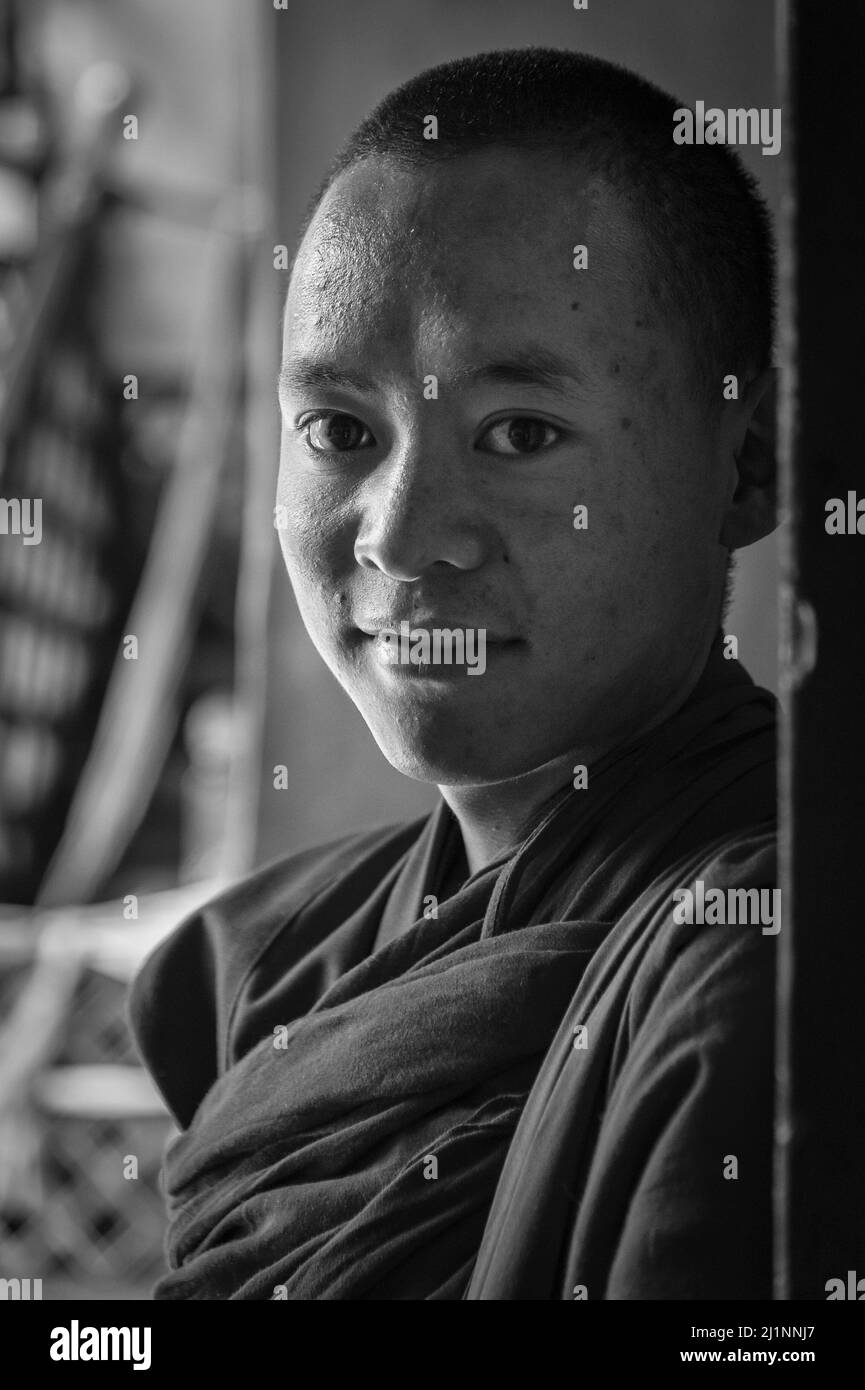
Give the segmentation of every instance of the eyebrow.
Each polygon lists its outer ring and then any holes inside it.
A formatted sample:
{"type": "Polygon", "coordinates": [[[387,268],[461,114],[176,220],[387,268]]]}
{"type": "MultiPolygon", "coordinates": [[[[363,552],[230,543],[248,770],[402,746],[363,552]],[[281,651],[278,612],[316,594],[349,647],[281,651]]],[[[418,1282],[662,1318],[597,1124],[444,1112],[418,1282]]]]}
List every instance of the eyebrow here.
{"type": "MultiPolygon", "coordinates": [[[[574,363],[538,345],[528,345],[506,356],[482,363],[464,364],[456,368],[447,378],[447,386],[451,389],[488,384],[533,386],[560,392],[570,384],[585,385],[585,373],[574,363]]],[[[284,363],[279,374],[279,391],[333,388],[350,390],[362,394],[378,391],[380,383],[366,373],[342,369],[333,362],[301,357],[284,363]]]]}
{"type": "Polygon", "coordinates": [[[297,359],[282,365],[278,380],[280,392],[295,390],[325,388],[329,387],[353,390],[359,393],[370,392],[376,389],[375,381],[367,374],[343,370],[330,363],[313,359],[297,359]]]}

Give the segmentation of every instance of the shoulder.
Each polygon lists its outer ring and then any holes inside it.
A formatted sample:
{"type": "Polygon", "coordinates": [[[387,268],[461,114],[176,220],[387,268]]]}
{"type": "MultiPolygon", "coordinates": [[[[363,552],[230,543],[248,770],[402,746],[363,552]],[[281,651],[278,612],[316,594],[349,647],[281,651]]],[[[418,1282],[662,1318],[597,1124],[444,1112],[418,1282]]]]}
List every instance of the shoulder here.
{"type": "Polygon", "coordinates": [[[631,1158],[634,1186],[606,1296],[617,1298],[766,1298],[771,1285],[771,1202],[777,925],[784,929],[777,896],[774,837],[769,833],[748,835],[684,866],[691,875],[664,885],[668,896],[662,920],[635,973],[619,1031],[604,1120],[607,1142],[631,1158]],[[674,891],[692,894],[691,909],[674,921],[674,891]],[[750,900],[732,895],[753,889],[750,900]]]}
{"type": "Polygon", "coordinates": [[[777,846],[773,827],[741,833],[682,858],[655,882],[641,903],[635,904],[633,920],[611,964],[623,968],[623,1007],[613,1057],[613,1078],[625,1065],[673,1054],[680,1043],[686,1049],[699,1038],[704,1049],[710,1037],[729,1063],[747,1047],[770,1038],[773,1025],[777,943],[783,927],[783,905],[777,883],[777,846]]]}
{"type": "Polygon", "coordinates": [[[336,841],[274,859],[220,892],[189,915],[150,954],[135,977],[128,1000],[128,1017],[137,1048],[177,1119],[186,1124],[202,1096],[217,1077],[230,1014],[239,990],[259,959],[320,901],[323,911],[313,914],[314,928],[288,944],[287,955],[298,955],[337,927],[372,891],[417,835],[422,821],[415,821],[404,827],[386,827],[345,836],[336,841]]]}
{"type": "Polygon", "coordinates": [[[704,1014],[713,1007],[714,990],[723,988],[728,995],[774,987],[776,943],[783,926],[783,907],[777,881],[777,849],[774,828],[744,833],[683,860],[663,878],[661,921],[637,973],[632,994],[632,1027],[642,1022],[647,1010],[677,1001],[681,1012],[686,998],[693,1013],[704,1014]]]}

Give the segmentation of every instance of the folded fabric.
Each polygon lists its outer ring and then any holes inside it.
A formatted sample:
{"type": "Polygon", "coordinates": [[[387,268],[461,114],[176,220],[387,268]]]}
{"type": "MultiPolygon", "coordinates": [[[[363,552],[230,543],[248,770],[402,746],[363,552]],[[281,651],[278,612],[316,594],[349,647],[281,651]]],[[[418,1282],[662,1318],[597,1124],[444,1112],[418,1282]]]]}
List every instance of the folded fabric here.
{"type": "Polygon", "coordinates": [[[752,1298],[769,1296],[774,939],[752,924],[678,923],[673,914],[675,892],[699,881],[725,889],[773,885],[774,701],[716,651],[693,697],[660,730],[590,768],[589,790],[566,789],[513,856],[475,876],[424,916],[455,843],[456,827],[444,803],[422,824],[371,833],[268,865],[190,917],[149,959],[132,992],[131,1015],[139,1048],[184,1130],[166,1155],[165,1180],[170,1212],[169,1267],[155,1294],[163,1299],[478,1298],[752,1298]]]}

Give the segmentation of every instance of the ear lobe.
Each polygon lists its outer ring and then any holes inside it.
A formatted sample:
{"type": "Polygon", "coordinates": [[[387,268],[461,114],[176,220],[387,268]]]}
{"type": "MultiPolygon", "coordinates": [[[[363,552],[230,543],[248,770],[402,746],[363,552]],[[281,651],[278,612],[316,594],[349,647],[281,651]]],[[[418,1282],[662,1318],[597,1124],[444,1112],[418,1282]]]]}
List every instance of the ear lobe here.
{"type": "Polygon", "coordinates": [[[768,368],[749,385],[744,404],[747,418],[747,427],[735,460],[738,477],[737,486],[723,521],[718,543],[731,550],[741,549],[761,539],[776,529],[778,523],[776,507],[776,407],[777,373],[775,368],[768,368]]]}

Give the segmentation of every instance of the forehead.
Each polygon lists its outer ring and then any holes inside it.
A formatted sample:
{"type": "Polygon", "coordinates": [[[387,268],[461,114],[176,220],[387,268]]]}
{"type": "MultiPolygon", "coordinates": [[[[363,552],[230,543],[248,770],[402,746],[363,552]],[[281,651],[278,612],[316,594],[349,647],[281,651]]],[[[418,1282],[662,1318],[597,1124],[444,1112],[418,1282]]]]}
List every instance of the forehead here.
{"type": "Polygon", "coordinates": [[[388,349],[396,355],[478,348],[484,343],[506,344],[521,335],[553,345],[574,344],[589,358],[614,352],[626,357],[646,351],[652,318],[641,238],[618,193],[576,161],[552,153],[498,148],[408,168],[380,158],[366,159],[338,176],[315,214],[296,258],[286,303],[286,354],[350,353],[376,357],[388,349]],[[588,268],[576,269],[575,247],[588,247],[588,268]]]}

